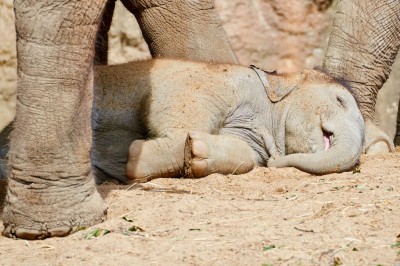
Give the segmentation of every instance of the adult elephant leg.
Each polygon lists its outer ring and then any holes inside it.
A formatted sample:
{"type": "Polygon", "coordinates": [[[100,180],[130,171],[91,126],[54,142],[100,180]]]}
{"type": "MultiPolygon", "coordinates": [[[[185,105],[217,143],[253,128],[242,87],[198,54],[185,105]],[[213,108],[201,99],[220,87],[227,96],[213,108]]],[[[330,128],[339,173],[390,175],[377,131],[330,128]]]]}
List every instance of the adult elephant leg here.
{"type": "Polygon", "coordinates": [[[105,209],[101,198],[96,190],[91,171],[90,153],[91,139],[91,121],[94,43],[96,35],[98,22],[104,4],[104,0],[82,1],[38,1],[16,0],[14,4],[16,18],[18,69],[18,86],[16,119],[10,142],[9,184],[3,216],[5,236],[32,239],[39,239],[54,236],[63,236],[72,232],[77,226],[86,226],[103,221],[105,217],[105,209]]]}
{"type": "Polygon", "coordinates": [[[12,127],[12,123],[8,125],[0,132],[0,180],[2,179],[6,179],[7,175],[7,157],[9,146],[9,135],[11,131],[12,127]]]}
{"type": "Polygon", "coordinates": [[[215,9],[214,0],[191,1],[193,0],[174,0],[170,1],[160,0],[153,1],[147,0],[138,1],[132,0],[121,0],[127,9],[135,15],[142,30],[145,39],[153,56],[195,60],[199,61],[229,63],[237,64],[237,60],[230,46],[225,32],[222,27],[222,24],[215,9]]]}
{"type": "MultiPolygon", "coordinates": [[[[396,131],[394,139],[394,142],[395,146],[400,146],[400,108],[398,108],[397,118],[396,123],[396,131]]],[[[400,99],[399,101],[399,106],[400,104],[400,99]]]]}
{"type": "Polygon", "coordinates": [[[337,78],[344,79],[353,87],[355,95],[359,103],[361,111],[365,119],[366,131],[365,151],[369,153],[382,152],[393,150],[393,142],[378,126],[374,113],[377,93],[388,77],[393,63],[400,46],[400,1],[394,0],[340,0],[337,7],[337,11],[330,39],[323,66],[326,71],[337,78]]]}
{"type": "Polygon", "coordinates": [[[111,26],[115,5],[116,0],[107,0],[106,4],[103,11],[101,20],[99,24],[99,28],[97,33],[95,45],[95,49],[94,64],[99,65],[107,65],[108,61],[108,32],[111,26]]]}

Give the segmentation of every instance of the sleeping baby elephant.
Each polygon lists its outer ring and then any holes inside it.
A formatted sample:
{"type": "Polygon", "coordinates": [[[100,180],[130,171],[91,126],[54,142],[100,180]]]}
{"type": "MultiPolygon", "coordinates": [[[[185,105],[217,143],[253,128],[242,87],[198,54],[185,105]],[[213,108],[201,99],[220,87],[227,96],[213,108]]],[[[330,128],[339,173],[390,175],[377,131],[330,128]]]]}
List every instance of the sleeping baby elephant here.
{"type": "Polygon", "coordinates": [[[202,177],[213,173],[243,174],[260,165],[272,167],[294,167],[313,174],[324,174],[349,170],[358,162],[364,139],[364,123],[356,102],[348,90],[325,74],[315,70],[308,70],[298,74],[280,75],[265,72],[259,69],[232,65],[222,65],[163,59],[109,66],[97,66],[94,91],[92,164],[99,179],[116,178],[125,183],[129,179],[142,182],[161,177],[202,177]]]}

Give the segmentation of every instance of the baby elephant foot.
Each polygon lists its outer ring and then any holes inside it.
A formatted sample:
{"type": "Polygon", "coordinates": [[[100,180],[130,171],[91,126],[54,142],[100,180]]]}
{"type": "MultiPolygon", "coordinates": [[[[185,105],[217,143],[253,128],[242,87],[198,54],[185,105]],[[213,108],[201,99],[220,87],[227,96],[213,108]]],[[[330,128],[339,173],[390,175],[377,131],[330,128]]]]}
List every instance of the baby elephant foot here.
{"type": "Polygon", "coordinates": [[[183,171],[183,152],[184,139],[181,141],[174,141],[170,139],[163,139],[156,139],[147,141],[141,140],[137,140],[133,141],[129,148],[129,154],[126,169],[126,176],[136,182],[147,182],[156,178],[169,178],[178,177],[183,171]]]}
{"type": "Polygon", "coordinates": [[[207,161],[211,159],[209,159],[209,148],[206,139],[205,133],[196,132],[192,132],[187,135],[185,144],[184,155],[184,169],[186,178],[196,178],[203,177],[209,174],[210,171],[209,166],[212,163],[207,161]]]}
{"type": "Polygon", "coordinates": [[[223,135],[213,135],[202,132],[194,131],[189,133],[186,139],[184,157],[184,161],[185,177],[190,178],[198,178],[206,176],[213,173],[230,174],[240,174],[248,172],[256,166],[257,156],[252,148],[245,142],[240,139],[234,137],[223,135]]]}
{"type": "Polygon", "coordinates": [[[147,160],[141,160],[142,151],[144,146],[145,142],[144,140],[136,140],[131,143],[129,150],[129,154],[128,161],[126,167],[126,176],[136,182],[146,182],[151,180],[150,169],[151,166],[147,160]]]}
{"type": "Polygon", "coordinates": [[[366,121],[365,124],[365,138],[364,151],[366,154],[370,154],[387,153],[394,151],[394,146],[393,142],[386,133],[375,124],[374,123],[370,121],[366,121]]]}

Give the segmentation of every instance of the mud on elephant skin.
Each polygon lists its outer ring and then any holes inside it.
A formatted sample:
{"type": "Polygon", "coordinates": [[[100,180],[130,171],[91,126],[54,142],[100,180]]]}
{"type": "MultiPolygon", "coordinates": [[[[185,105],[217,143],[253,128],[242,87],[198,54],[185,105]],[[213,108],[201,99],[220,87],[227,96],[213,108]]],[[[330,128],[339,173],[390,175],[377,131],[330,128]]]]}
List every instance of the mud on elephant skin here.
{"type": "MultiPolygon", "coordinates": [[[[393,151],[394,147],[393,142],[383,130],[379,128],[374,113],[377,93],[387,79],[391,70],[392,65],[399,50],[400,44],[400,1],[386,0],[339,0],[332,31],[324,61],[324,69],[332,76],[346,80],[353,88],[365,121],[366,132],[365,153],[377,153],[393,151]]],[[[398,111],[397,128],[394,142],[398,145],[400,144],[400,113],[398,111]]]]}
{"type": "MultiPolygon", "coordinates": [[[[106,5],[107,0],[76,1],[15,0],[14,4],[17,38],[18,81],[16,115],[10,141],[8,190],[3,214],[4,232],[5,236],[33,239],[67,235],[80,226],[89,226],[104,220],[106,216],[106,207],[96,190],[91,169],[90,150],[92,139],[91,123],[93,76],[93,64],[96,38],[103,11],[106,5]],[[63,99],[62,105],[59,99],[63,99]]],[[[230,47],[217,14],[212,0],[193,1],[187,0],[122,0],[125,6],[134,14],[138,21],[153,56],[169,56],[195,60],[237,63],[236,59],[230,47]]],[[[105,13],[112,11],[112,3],[108,2],[105,13]]],[[[109,25],[101,24],[101,31],[109,25]]]]}
{"type": "Polygon", "coordinates": [[[191,177],[202,177],[212,173],[233,174],[245,173],[257,166],[287,167],[292,166],[313,174],[324,174],[349,170],[358,162],[364,139],[364,126],[362,116],[353,97],[347,89],[323,73],[315,70],[308,70],[301,73],[286,75],[269,74],[258,69],[224,64],[209,64],[163,59],[96,68],[93,131],[94,142],[92,156],[92,162],[100,177],[110,177],[125,181],[125,159],[129,153],[126,169],[127,176],[136,181],[142,182],[161,177],[176,177],[184,175],[191,177]]]}

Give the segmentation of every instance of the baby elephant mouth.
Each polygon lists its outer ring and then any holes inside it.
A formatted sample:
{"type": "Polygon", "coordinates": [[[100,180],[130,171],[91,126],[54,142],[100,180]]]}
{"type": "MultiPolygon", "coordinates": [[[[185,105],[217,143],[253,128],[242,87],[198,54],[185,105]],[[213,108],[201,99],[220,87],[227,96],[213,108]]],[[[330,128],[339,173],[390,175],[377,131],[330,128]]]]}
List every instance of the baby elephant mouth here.
{"type": "Polygon", "coordinates": [[[324,150],[326,151],[330,149],[332,145],[332,140],[333,134],[330,132],[323,130],[323,138],[325,145],[325,146],[324,150]]]}

